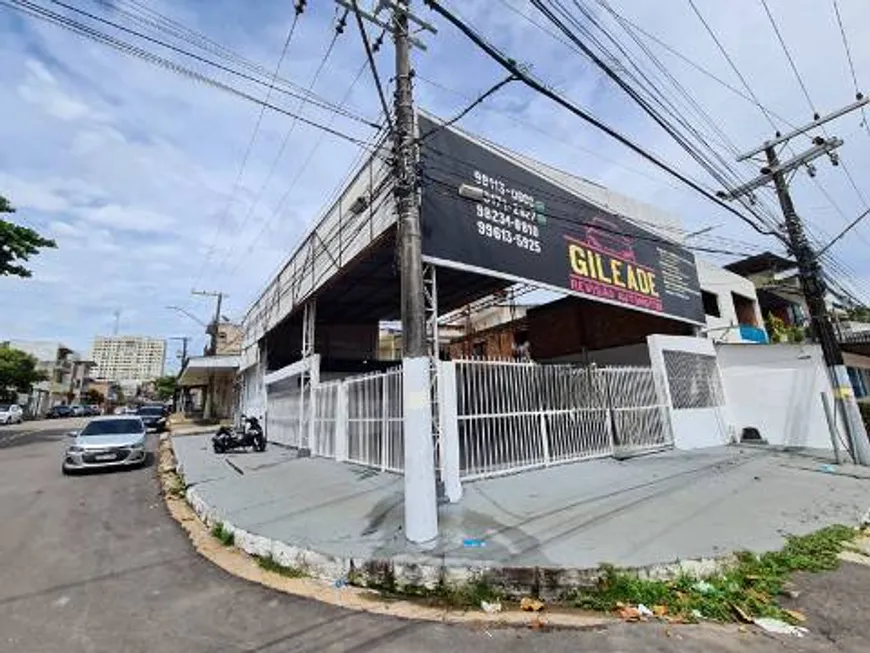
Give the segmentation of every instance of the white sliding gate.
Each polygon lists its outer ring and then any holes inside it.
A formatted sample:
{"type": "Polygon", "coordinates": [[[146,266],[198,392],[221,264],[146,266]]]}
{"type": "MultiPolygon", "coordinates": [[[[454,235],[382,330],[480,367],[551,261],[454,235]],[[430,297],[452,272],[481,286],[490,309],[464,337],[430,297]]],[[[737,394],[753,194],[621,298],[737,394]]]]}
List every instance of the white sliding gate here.
{"type": "Polygon", "coordinates": [[[498,361],[473,360],[452,362],[456,367],[457,417],[459,446],[459,474],[462,479],[484,478],[531,468],[612,455],[627,456],[672,445],[666,404],[660,395],[651,368],[581,368],[564,365],[544,365],[498,361]]]}

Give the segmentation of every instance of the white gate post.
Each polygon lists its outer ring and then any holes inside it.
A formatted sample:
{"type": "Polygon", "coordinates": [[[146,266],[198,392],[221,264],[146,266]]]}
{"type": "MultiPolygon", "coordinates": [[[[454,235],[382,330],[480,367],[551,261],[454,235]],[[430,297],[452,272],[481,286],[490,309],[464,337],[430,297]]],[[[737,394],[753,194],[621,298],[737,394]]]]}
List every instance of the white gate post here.
{"type": "Polygon", "coordinates": [[[309,399],[308,412],[309,410],[307,429],[306,447],[310,456],[311,451],[317,449],[316,436],[316,417],[317,389],[319,385],[319,379],[320,357],[319,353],[311,355],[311,365],[309,369],[309,376],[308,391],[309,399]]]}
{"type": "Polygon", "coordinates": [[[404,359],[402,368],[403,382],[404,489],[404,522],[406,538],[415,543],[433,542],[438,536],[437,498],[432,427],[430,361],[428,355],[404,359]]]}
{"type": "Polygon", "coordinates": [[[461,500],[463,491],[460,479],[460,452],[456,382],[456,362],[437,361],[439,401],[438,407],[441,432],[441,451],[442,469],[444,488],[447,499],[452,503],[457,503],[461,500]]]}
{"type": "Polygon", "coordinates": [[[389,440],[388,435],[389,424],[388,417],[388,380],[389,374],[383,373],[381,377],[381,407],[380,411],[381,415],[380,428],[380,471],[386,470],[388,460],[387,449],[389,440]]]}
{"type": "Polygon", "coordinates": [[[345,382],[341,381],[336,390],[336,401],[335,444],[334,448],[336,461],[341,462],[347,460],[348,450],[348,388],[345,382]]]}
{"type": "Polygon", "coordinates": [[[546,416],[545,412],[540,412],[540,434],[545,467],[550,465],[550,456],[549,443],[546,424],[546,416]]]}

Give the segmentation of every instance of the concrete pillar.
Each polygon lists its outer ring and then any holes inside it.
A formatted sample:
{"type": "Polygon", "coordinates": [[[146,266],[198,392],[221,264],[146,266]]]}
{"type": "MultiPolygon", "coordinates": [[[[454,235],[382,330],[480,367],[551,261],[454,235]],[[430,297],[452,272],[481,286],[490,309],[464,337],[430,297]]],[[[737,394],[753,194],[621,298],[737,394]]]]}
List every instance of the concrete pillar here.
{"type": "Polygon", "coordinates": [[[404,520],[406,538],[415,543],[433,542],[438,537],[438,524],[431,406],[429,357],[403,358],[403,411],[404,433],[404,520]]]}

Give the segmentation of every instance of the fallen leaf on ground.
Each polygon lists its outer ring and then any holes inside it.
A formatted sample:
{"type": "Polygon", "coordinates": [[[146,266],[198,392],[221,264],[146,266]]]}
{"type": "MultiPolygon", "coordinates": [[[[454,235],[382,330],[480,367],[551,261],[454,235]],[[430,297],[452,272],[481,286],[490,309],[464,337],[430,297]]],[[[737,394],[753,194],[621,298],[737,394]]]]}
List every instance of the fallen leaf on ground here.
{"type": "Polygon", "coordinates": [[[522,611],[527,611],[538,612],[544,609],[545,605],[544,602],[534,598],[528,597],[524,597],[521,601],[520,606],[522,611]]]}
{"type": "Polygon", "coordinates": [[[641,617],[640,613],[637,608],[633,607],[625,607],[617,610],[617,615],[622,619],[626,621],[639,621],[641,617]]]}
{"type": "Polygon", "coordinates": [[[655,616],[660,617],[664,616],[668,613],[668,609],[666,605],[654,605],[652,609],[655,616]]]}
{"type": "Polygon", "coordinates": [[[799,623],[804,623],[806,620],[806,616],[802,613],[798,611],[794,610],[783,610],[783,612],[795,621],[799,623]]]}

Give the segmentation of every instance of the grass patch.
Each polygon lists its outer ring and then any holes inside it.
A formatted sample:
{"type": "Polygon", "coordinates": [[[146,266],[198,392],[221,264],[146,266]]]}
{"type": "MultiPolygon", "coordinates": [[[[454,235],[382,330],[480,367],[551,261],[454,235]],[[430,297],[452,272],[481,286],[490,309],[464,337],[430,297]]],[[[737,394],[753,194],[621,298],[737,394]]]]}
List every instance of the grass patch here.
{"type": "MultiPolygon", "coordinates": [[[[467,582],[463,583],[449,584],[442,581],[435,587],[431,589],[421,585],[403,585],[399,588],[393,583],[383,583],[379,584],[365,583],[364,586],[379,592],[382,597],[389,599],[411,600],[427,606],[461,610],[480,609],[482,601],[490,602],[503,601],[504,595],[498,590],[483,576],[477,576],[467,582]]],[[[350,576],[348,580],[351,584],[361,585],[359,579],[350,576]]]]}
{"type": "Polygon", "coordinates": [[[263,557],[257,555],[257,562],[260,567],[265,570],[274,573],[290,578],[302,578],[308,576],[308,572],[304,567],[288,566],[283,565],[276,561],[271,555],[263,557]]]}
{"type": "Polygon", "coordinates": [[[229,547],[234,544],[234,533],[225,528],[224,524],[222,522],[218,521],[213,524],[210,533],[216,538],[225,546],[229,547]]]}
{"type": "Polygon", "coordinates": [[[702,581],[692,576],[684,575],[670,581],[643,580],[632,574],[618,570],[611,566],[604,566],[596,588],[576,592],[569,601],[576,607],[606,611],[614,610],[619,604],[634,605],[642,603],[651,609],[655,606],[664,606],[670,616],[692,621],[699,612],[704,618],[720,621],[732,621],[747,617],[774,617],[793,622],[792,617],[780,608],[777,601],[790,575],[797,571],[819,572],[836,568],[838,564],[838,555],[857,535],[857,531],[850,527],[834,525],[805,536],[789,536],[782,550],[758,555],[747,552],[737,554],[737,564],[732,568],[702,581]]]}

